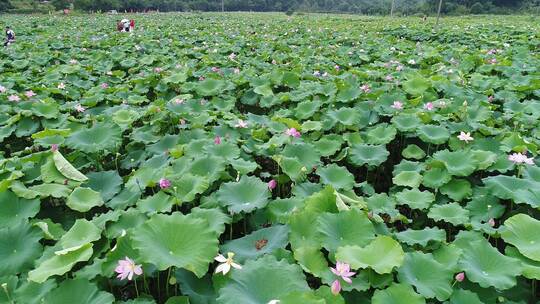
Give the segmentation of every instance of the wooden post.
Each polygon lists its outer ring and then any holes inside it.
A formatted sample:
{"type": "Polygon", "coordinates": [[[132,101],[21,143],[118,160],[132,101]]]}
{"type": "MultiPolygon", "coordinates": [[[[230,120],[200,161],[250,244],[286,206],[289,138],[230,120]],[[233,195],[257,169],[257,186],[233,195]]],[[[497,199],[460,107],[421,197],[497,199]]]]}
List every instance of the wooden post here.
{"type": "Polygon", "coordinates": [[[439,0],[438,12],[437,16],[436,27],[438,27],[439,23],[440,16],[443,2],[443,0],[439,0]]]}
{"type": "Polygon", "coordinates": [[[390,11],[391,16],[392,18],[394,14],[395,4],[395,0],[392,0],[391,9],[391,13],[390,11]]]}

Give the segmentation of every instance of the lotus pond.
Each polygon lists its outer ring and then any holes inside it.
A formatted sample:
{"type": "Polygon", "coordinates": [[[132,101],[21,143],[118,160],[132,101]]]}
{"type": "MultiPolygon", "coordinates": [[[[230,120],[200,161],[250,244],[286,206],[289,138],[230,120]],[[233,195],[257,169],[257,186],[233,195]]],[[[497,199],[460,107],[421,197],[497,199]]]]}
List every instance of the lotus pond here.
{"type": "Polygon", "coordinates": [[[447,18],[436,33],[431,20],[423,24],[418,17],[397,19],[324,15],[287,17],[282,14],[160,14],[135,16],[138,30],[132,34],[115,32],[116,16],[4,16],[17,34],[17,42],[0,52],[0,303],[27,304],[190,303],[194,304],[359,303],[392,304],[448,303],[452,304],[537,303],[540,274],[540,163],[538,156],[540,141],[540,40],[538,23],[526,17],[447,18]]]}

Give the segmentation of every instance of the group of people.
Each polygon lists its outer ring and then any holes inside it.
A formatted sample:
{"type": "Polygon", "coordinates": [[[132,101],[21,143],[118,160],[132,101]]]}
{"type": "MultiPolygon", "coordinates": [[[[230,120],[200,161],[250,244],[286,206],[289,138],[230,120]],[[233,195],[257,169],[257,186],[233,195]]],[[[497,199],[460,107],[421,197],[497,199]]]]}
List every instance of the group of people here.
{"type": "MultiPolygon", "coordinates": [[[[135,26],[135,20],[121,19],[123,20],[118,21],[117,24],[117,30],[120,32],[131,32],[134,30],[135,26]]],[[[15,42],[15,33],[11,28],[10,26],[6,26],[5,31],[6,37],[4,43],[4,47],[6,47],[15,42]]]]}
{"type": "Polygon", "coordinates": [[[132,18],[131,20],[125,19],[123,19],[117,22],[117,30],[120,32],[130,32],[134,30],[135,26],[135,22],[132,18]]]}

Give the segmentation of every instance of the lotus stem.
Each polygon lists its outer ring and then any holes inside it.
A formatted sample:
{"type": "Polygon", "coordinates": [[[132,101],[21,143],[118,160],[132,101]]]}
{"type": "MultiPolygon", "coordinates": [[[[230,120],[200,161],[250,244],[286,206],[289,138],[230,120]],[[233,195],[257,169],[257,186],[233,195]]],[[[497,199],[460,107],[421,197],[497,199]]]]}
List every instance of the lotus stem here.
{"type": "Polygon", "coordinates": [[[135,277],[134,280],[134,284],[136,292],[137,297],[139,297],[139,293],[137,285],[137,281],[135,277]]]}

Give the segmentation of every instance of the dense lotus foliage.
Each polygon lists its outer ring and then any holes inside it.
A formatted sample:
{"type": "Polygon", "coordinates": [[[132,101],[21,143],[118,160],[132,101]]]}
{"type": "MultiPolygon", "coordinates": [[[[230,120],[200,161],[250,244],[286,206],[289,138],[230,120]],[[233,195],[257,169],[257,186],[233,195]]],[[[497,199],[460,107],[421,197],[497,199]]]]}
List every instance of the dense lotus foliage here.
{"type": "Polygon", "coordinates": [[[540,173],[538,151],[540,144],[540,64],[538,27],[525,17],[447,18],[437,32],[418,18],[398,19],[336,16],[294,16],[271,14],[158,14],[137,16],[136,33],[115,33],[115,16],[49,17],[5,17],[17,33],[17,42],[0,52],[0,303],[68,303],[91,304],[126,303],[258,304],[315,303],[445,303],[454,304],[537,303],[537,281],[540,277],[540,173]]]}

